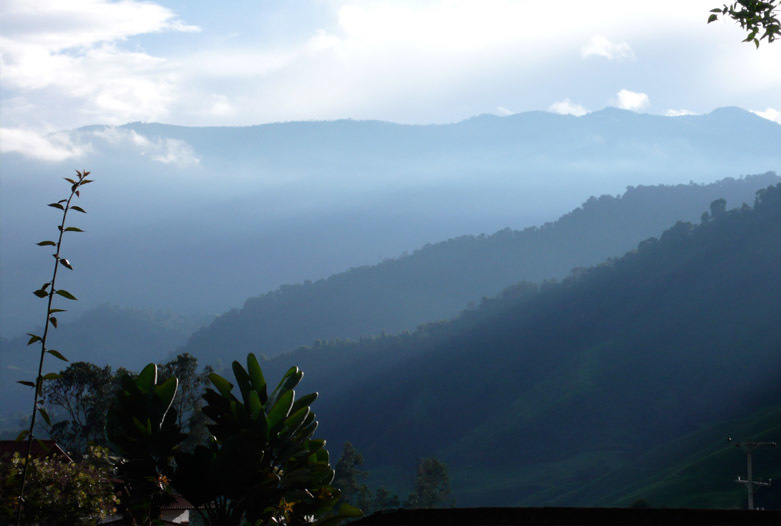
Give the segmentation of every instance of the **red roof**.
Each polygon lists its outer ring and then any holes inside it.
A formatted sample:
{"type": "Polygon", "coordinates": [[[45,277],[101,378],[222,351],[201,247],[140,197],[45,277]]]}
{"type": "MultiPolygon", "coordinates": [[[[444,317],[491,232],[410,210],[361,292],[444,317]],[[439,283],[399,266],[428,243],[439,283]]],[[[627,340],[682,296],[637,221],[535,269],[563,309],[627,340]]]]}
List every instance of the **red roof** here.
{"type": "MultiPolygon", "coordinates": [[[[48,456],[57,457],[61,457],[68,462],[72,462],[71,457],[53,440],[32,440],[30,453],[32,458],[40,458],[48,456]]],[[[18,441],[12,440],[0,440],[0,458],[8,458],[12,457],[14,453],[18,453],[20,457],[24,457],[27,452],[27,440],[22,440],[18,441]]]]}

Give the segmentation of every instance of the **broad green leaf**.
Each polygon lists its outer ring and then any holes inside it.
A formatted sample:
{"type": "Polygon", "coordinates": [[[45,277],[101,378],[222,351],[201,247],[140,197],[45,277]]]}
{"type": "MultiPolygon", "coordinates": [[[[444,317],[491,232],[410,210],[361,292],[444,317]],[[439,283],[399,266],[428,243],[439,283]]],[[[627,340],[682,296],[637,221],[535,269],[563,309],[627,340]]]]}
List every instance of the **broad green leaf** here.
{"type": "Polygon", "coordinates": [[[232,392],[233,385],[224,378],[216,373],[210,373],[209,378],[212,383],[224,398],[231,399],[232,397],[231,390],[232,392]]]}
{"type": "Polygon", "coordinates": [[[155,384],[157,383],[157,367],[155,363],[150,363],[140,372],[136,380],[136,384],[141,391],[146,392],[150,392],[155,384]]]}
{"type": "MultiPolygon", "coordinates": [[[[315,422],[315,413],[310,411],[310,412],[300,426],[303,428],[307,428],[313,423],[315,424],[311,431],[313,433],[317,426],[317,422],[315,422]]],[[[300,434],[303,430],[303,434],[307,436],[311,436],[311,433],[306,433],[306,429],[299,429],[300,434]]]]}
{"type": "Polygon", "coordinates": [[[272,430],[287,417],[292,406],[295,394],[295,390],[290,390],[283,393],[268,413],[267,421],[269,429],[272,430]]]}
{"type": "Polygon", "coordinates": [[[253,353],[249,353],[247,360],[248,368],[248,373],[252,383],[253,388],[257,391],[260,397],[260,401],[264,403],[267,401],[266,384],[263,374],[257,359],[253,353]]]}
{"type": "Polygon", "coordinates": [[[76,300],[78,299],[69,292],[63,289],[58,289],[55,293],[67,299],[72,300],[76,300]]]}
{"type": "Polygon", "coordinates": [[[251,416],[253,420],[257,420],[259,416],[263,409],[259,396],[257,391],[253,389],[249,393],[249,407],[251,416]]]}
{"type": "Polygon", "coordinates": [[[319,450],[318,450],[315,455],[317,459],[318,462],[327,463],[325,464],[329,463],[329,457],[330,459],[329,452],[324,448],[319,450]]]}
{"type": "Polygon", "coordinates": [[[312,417],[312,421],[308,422],[310,423],[305,422],[297,432],[301,436],[305,437],[309,437],[313,436],[318,426],[318,422],[314,421],[314,413],[310,413],[310,417],[312,417]]]}
{"type": "Polygon", "coordinates": [[[69,361],[67,358],[62,355],[59,351],[55,350],[47,350],[47,354],[48,353],[57,358],[64,361],[69,361]]]}
{"type": "Polygon", "coordinates": [[[325,439],[311,439],[307,441],[307,449],[313,454],[325,447],[326,443],[325,439]]]}
{"type": "Polygon", "coordinates": [[[707,23],[711,23],[717,20],[718,20],[718,15],[714,14],[711,14],[708,19],[707,23]]]}
{"type": "Polygon", "coordinates": [[[298,367],[293,366],[288,370],[270,396],[270,403],[275,403],[284,391],[292,390],[301,380],[303,376],[303,372],[298,369],[298,367]]]}
{"type": "Polygon", "coordinates": [[[46,240],[38,243],[36,244],[39,246],[56,246],[56,244],[54,241],[46,240]]]}
{"type": "Polygon", "coordinates": [[[247,372],[246,372],[238,361],[232,361],[232,367],[235,378],[242,395],[242,399],[245,404],[247,404],[249,399],[249,394],[251,390],[250,378],[247,372]]]}
{"type": "Polygon", "coordinates": [[[308,482],[310,475],[310,471],[307,467],[303,467],[286,473],[281,479],[279,483],[281,487],[287,489],[294,485],[308,482]]]}
{"type": "Polygon", "coordinates": [[[304,407],[309,406],[317,399],[319,395],[315,392],[316,393],[311,393],[303,396],[296,400],[291,411],[294,412],[304,407]]]}
{"type": "Polygon", "coordinates": [[[292,435],[304,421],[309,415],[311,411],[308,406],[304,407],[293,413],[285,420],[284,425],[284,429],[286,429],[287,433],[292,435]]]}
{"type": "Polygon", "coordinates": [[[147,436],[151,436],[152,432],[151,423],[150,419],[147,418],[143,424],[137,417],[133,416],[132,421],[134,427],[138,431],[143,435],[147,436]]]}
{"type": "Polygon", "coordinates": [[[38,408],[38,412],[40,413],[47,425],[51,427],[52,424],[47,412],[42,408],[38,408]]]}

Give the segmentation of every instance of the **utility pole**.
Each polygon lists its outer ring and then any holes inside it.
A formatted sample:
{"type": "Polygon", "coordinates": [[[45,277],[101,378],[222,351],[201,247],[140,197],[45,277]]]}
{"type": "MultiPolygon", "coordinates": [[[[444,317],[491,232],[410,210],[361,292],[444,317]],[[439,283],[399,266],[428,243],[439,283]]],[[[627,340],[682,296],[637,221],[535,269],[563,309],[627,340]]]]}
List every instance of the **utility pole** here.
{"type": "MultiPolygon", "coordinates": [[[[735,482],[746,485],[748,496],[748,510],[754,510],[753,495],[759,487],[766,486],[771,486],[772,478],[768,482],[754,481],[752,477],[752,453],[757,449],[764,446],[773,447],[777,446],[776,442],[755,442],[748,441],[744,442],[736,442],[734,445],[744,450],[747,456],[747,479],[741,479],[740,475],[735,482]]],[[[728,442],[732,442],[732,438],[728,438],[728,442]]]]}

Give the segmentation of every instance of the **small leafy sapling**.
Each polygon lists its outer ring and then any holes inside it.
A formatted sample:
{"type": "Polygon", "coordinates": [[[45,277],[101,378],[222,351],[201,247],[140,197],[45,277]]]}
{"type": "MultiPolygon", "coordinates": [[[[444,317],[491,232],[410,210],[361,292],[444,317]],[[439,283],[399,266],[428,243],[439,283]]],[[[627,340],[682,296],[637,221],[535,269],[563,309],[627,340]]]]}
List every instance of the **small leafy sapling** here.
{"type": "Polygon", "coordinates": [[[55,373],[42,374],[44,359],[47,353],[62,361],[68,361],[66,357],[57,350],[47,348],[47,339],[50,327],[57,328],[59,314],[66,310],[52,307],[55,295],[75,302],[77,298],[67,290],[55,288],[58,271],[60,266],[73,271],[73,266],[62,254],[62,243],[65,232],[84,232],[79,228],[65,225],[70,210],[86,214],[84,209],[72,203],[74,198],[79,198],[81,187],[93,181],[88,178],[90,172],[77,170],[75,178],[64,178],[70,185],[70,197],[47,205],[62,212],[62,218],[58,228],[59,233],[57,241],[47,240],[39,242],[38,246],[46,247],[50,246],[55,247],[53,272],[51,279],[32,293],[36,296],[47,301],[46,316],[42,335],[29,333],[28,345],[40,343],[40,356],[37,376],[34,381],[23,380],[18,382],[34,389],[34,400],[29,429],[22,432],[16,440],[28,439],[20,486],[17,508],[17,526],[20,522],[24,501],[24,494],[30,460],[30,456],[37,414],[40,414],[47,425],[51,426],[51,421],[43,405],[41,394],[44,381],[55,379],[59,376],[55,373]]]}

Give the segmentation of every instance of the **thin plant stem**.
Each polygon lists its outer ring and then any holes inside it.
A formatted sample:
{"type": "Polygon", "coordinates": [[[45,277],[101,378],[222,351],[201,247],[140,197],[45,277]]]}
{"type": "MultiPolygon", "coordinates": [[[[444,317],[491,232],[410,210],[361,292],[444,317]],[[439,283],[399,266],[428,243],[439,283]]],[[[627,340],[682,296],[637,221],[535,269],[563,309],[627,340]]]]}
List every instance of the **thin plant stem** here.
{"type": "Polygon", "coordinates": [[[61,248],[67,216],[74,195],[78,196],[79,188],[83,183],[84,179],[89,172],[78,172],[79,180],[72,185],[71,193],[63,208],[62,220],[59,228],[59,234],[54,257],[55,261],[48,297],[44,331],[41,337],[41,350],[35,387],[34,400],[30,425],[27,435],[27,445],[18,501],[16,522],[17,526],[21,525],[21,519],[24,502],[24,494],[29,467],[34,430],[38,409],[38,405],[43,383],[42,369],[46,352],[46,343],[51,321],[53,298],[56,291],[55,285],[61,258],[61,248]]]}

